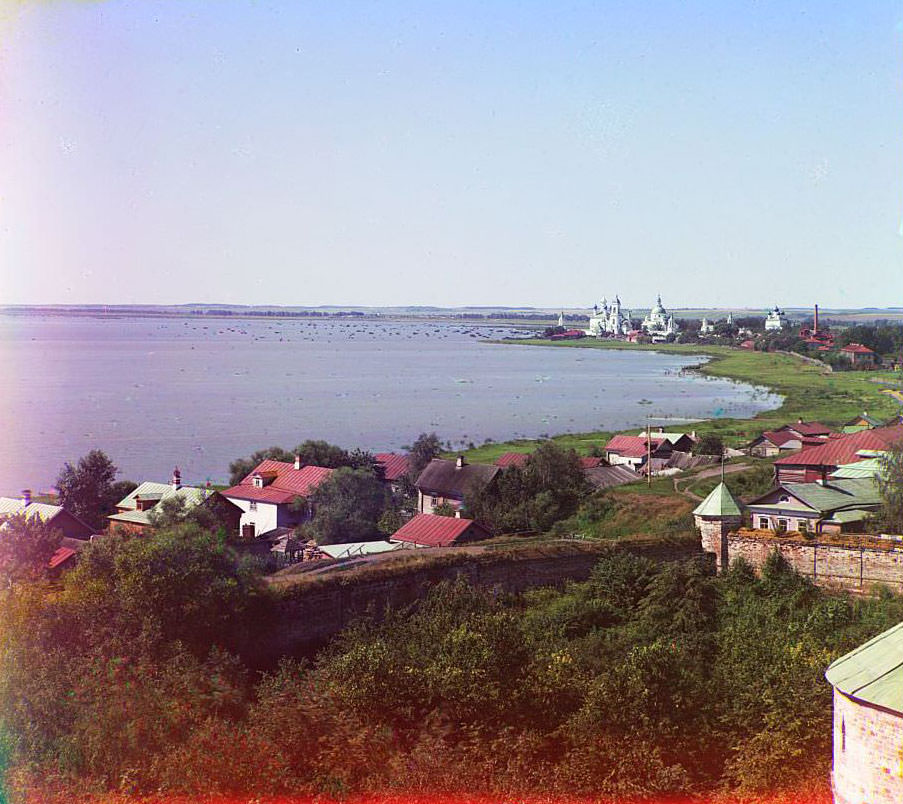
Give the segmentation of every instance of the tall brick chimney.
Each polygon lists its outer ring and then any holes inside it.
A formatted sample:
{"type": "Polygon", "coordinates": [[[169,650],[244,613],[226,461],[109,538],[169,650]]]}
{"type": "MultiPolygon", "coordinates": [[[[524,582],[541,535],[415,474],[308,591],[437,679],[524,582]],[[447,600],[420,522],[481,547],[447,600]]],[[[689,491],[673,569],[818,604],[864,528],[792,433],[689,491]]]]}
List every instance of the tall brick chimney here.
{"type": "Polygon", "coordinates": [[[32,500],[32,493],[31,489],[24,489],[22,492],[22,498],[23,502],[26,506],[30,504],[32,500]]]}
{"type": "Polygon", "coordinates": [[[814,309],[814,321],[813,334],[817,334],[818,330],[819,312],[818,304],[815,304],[814,309]]]}
{"type": "Polygon", "coordinates": [[[300,454],[296,454],[294,457],[294,469],[299,471],[302,467],[300,454]]]}
{"type": "Polygon", "coordinates": [[[171,486],[173,490],[177,490],[181,488],[181,476],[180,469],[176,466],[173,471],[171,482],[171,486]]]}

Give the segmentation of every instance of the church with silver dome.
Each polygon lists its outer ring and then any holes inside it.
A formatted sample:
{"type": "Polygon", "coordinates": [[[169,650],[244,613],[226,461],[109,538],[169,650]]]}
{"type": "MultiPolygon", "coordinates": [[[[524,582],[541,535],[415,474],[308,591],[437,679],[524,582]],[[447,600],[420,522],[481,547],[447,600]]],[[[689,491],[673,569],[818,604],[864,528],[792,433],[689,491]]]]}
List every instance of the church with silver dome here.
{"type": "MultiPolygon", "coordinates": [[[[594,305],[592,314],[589,319],[589,328],[585,331],[588,335],[597,337],[626,336],[636,333],[631,322],[631,310],[623,308],[620,298],[616,296],[614,301],[609,303],[604,297],[600,304],[594,305]]],[[[641,328],[642,332],[651,337],[653,341],[666,339],[670,336],[678,333],[679,329],[673,318],[663,306],[659,294],[656,304],[642,321],[641,328]]]]}
{"type": "Polygon", "coordinates": [[[658,339],[665,339],[672,335],[676,335],[679,330],[673,315],[669,314],[662,304],[661,296],[658,295],[656,304],[644,319],[641,326],[644,332],[651,337],[654,341],[658,339]]]}

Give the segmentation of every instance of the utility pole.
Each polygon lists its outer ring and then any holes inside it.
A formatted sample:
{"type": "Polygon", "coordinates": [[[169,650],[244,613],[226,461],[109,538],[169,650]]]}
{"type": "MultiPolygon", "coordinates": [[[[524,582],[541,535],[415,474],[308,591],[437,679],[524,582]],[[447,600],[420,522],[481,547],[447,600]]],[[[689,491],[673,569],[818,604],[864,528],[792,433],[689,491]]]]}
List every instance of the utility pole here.
{"type": "Polygon", "coordinates": [[[646,430],[647,444],[647,486],[651,486],[652,479],[651,468],[652,453],[651,442],[651,418],[647,416],[647,426],[646,430]]]}

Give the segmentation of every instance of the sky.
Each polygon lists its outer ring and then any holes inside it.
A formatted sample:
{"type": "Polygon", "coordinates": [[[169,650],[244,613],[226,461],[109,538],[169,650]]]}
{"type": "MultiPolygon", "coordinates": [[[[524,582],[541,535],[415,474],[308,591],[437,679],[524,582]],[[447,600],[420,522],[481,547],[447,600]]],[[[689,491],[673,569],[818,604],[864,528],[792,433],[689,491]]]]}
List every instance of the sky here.
{"type": "Polygon", "coordinates": [[[903,306],[903,2],[647,1],[476,2],[145,0],[0,2],[0,304],[187,303],[587,307],[617,293],[628,307],[650,306],[659,292],[668,307],[903,306]]]}

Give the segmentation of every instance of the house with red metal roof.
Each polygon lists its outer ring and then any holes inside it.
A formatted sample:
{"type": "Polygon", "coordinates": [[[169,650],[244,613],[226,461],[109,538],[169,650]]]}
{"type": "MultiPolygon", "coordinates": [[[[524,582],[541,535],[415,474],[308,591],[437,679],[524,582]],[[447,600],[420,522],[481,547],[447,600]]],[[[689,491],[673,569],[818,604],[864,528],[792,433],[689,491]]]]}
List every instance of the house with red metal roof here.
{"type": "Polygon", "coordinates": [[[796,435],[802,438],[826,438],[833,433],[830,427],[819,422],[806,422],[799,418],[796,423],[784,425],[781,427],[777,428],[777,432],[788,432],[796,435]]]}
{"type": "Polygon", "coordinates": [[[316,466],[302,466],[297,456],[294,464],[267,459],[263,461],[238,484],[221,492],[222,496],[241,509],[239,528],[241,539],[248,540],[258,538],[280,528],[291,528],[309,519],[312,513],[310,504],[307,500],[320,484],[331,475],[333,469],[316,466]]]}
{"type": "Polygon", "coordinates": [[[747,446],[749,454],[758,457],[770,457],[812,446],[817,446],[825,442],[829,437],[834,435],[828,426],[815,422],[804,422],[800,419],[797,423],[790,425],[785,425],[772,431],[765,431],[747,446]]]}
{"type": "Polygon", "coordinates": [[[390,542],[400,542],[423,547],[447,547],[488,538],[492,535],[488,530],[474,521],[466,518],[441,516],[432,514],[417,514],[390,537],[390,542]]]}
{"type": "Polygon", "coordinates": [[[877,356],[875,352],[869,348],[861,344],[855,343],[850,343],[839,350],[841,355],[848,360],[854,366],[873,366],[877,361],[877,356]]]}
{"type": "Polygon", "coordinates": [[[813,483],[819,481],[824,482],[839,466],[854,463],[866,459],[859,453],[870,450],[887,450],[891,445],[903,441],[903,424],[890,427],[876,428],[828,438],[823,444],[806,448],[797,453],[780,458],[774,463],[776,483],[813,483]]]}
{"type": "Polygon", "coordinates": [[[673,447],[669,439],[659,435],[652,434],[648,441],[645,435],[638,436],[620,435],[614,436],[605,447],[606,458],[610,465],[627,465],[636,470],[643,466],[649,457],[667,460],[673,451],[673,447]]]}
{"type": "Polygon", "coordinates": [[[495,460],[494,465],[503,469],[515,466],[522,469],[526,464],[529,457],[528,453],[505,452],[495,460]]]}
{"type": "Polygon", "coordinates": [[[388,453],[376,453],[374,457],[378,466],[382,473],[382,479],[389,488],[394,498],[402,494],[402,481],[409,471],[410,465],[408,455],[390,452],[388,453]]]}

